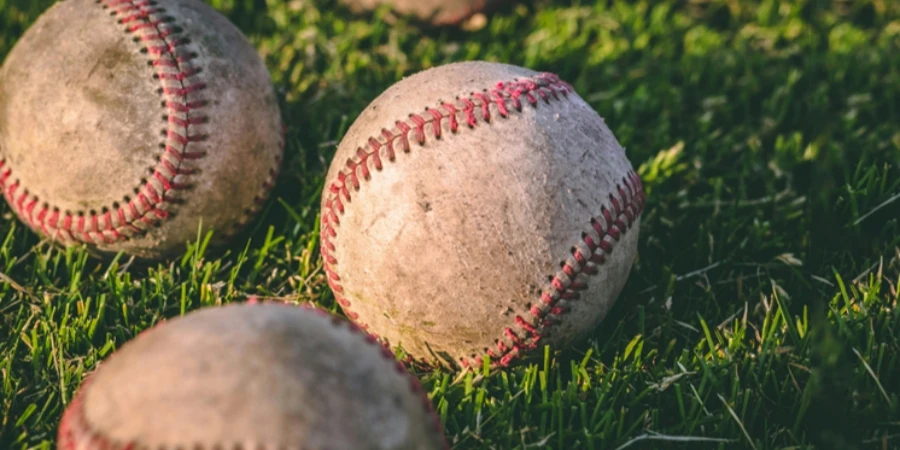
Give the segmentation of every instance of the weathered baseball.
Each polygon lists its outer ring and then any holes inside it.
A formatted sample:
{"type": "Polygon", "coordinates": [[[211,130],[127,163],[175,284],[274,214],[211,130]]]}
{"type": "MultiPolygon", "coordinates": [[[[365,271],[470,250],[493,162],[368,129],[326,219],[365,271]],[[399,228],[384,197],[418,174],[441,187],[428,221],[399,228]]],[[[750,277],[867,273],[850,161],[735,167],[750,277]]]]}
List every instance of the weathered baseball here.
{"type": "Polygon", "coordinates": [[[188,240],[195,240],[202,222],[203,230],[215,229],[218,244],[252,217],[266,197],[278,171],[283,142],[280,114],[270,77],[259,55],[237,28],[200,0],[63,0],[44,13],[17,43],[0,70],[0,186],[6,199],[21,220],[37,232],[64,245],[84,243],[96,254],[122,251],[144,258],[160,258],[181,252],[188,240]]]}
{"type": "Polygon", "coordinates": [[[543,344],[563,345],[583,336],[604,318],[624,285],[635,257],[641,213],[645,202],[643,188],[624,151],[600,116],[557,76],[503,64],[468,62],[447,65],[418,73],[392,86],[368,106],[343,137],[328,173],[322,200],[321,247],[329,284],[346,315],[391,346],[400,346],[420,363],[460,367],[481,366],[483,355],[490,355],[492,366],[503,366],[543,344]]]}
{"type": "Polygon", "coordinates": [[[236,304],[199,310],[156,326],[127,343],[87,378],[61,420],[57,443],[59,450],[132,449],[178,449],[429,450],[446,448],[440,422],[417,379],[409,375],[389,351],[347,321],[310,308],[266,303],[262,304],[236,304]]]}
{"type": "Polygon", "coordinates": [[[452,25],[459,25],[475,14],[489,10],[506,0],[339,0],[353,12],[365,12],[372,11],[387,3],[394,12],[413,17],[418,20],[438,26],[452,25]]]}

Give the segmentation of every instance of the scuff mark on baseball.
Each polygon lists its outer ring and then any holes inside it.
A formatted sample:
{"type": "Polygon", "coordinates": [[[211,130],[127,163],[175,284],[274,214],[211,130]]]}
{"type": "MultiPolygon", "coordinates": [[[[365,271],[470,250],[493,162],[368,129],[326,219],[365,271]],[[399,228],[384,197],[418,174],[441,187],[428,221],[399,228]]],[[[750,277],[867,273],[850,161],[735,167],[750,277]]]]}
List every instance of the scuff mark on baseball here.
{"type": "Polygon", "coordinates": [[[465,61],[417,73],[395,84],[371,103],[346,133],[331,163],[322,197],[321,250],[329,284],[346,315],[391,346],[399,346],[420,364],[456,367],[480,366],[487,355],[494,367],[508,365],[545,344],[565,345],[585,336],[605,317],[623,287],[636,256],[641,214],[646,200],[641,182],[622,148],[601,117],[557,76],[503,64],[465,61]]]}
{"type": "Polygon", "coordinates": [[[199,226],[217,231],[214,245],[222,243],[256,215],[277,177],[284,145],[280,113],[270,77],[262,61],[244,35],[224,17],[199,0],[68,0],[59,2],[44,13],[18,41],[0,69],[0,185],[4,197],[21,220],[38,233],[63,245],[84,244],[97,255],[121,252],[152,260],[177,255],[197,236],[199,226]]]}

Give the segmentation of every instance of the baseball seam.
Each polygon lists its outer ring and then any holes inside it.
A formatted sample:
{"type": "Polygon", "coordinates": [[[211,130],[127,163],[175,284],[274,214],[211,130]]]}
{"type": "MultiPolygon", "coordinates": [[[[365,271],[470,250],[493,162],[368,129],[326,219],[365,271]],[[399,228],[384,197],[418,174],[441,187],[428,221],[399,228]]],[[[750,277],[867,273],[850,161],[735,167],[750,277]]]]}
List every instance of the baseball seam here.
{"type": "Polygon", "coordinates": [[[443,450],[450,450],[449,443],[446,439],[440,417],[418,378],[410,373],[389,347],[380,343],[376,336],[367,332],[359,325],[334,315],[320,308],[310,305],[302,305],[300,306],[311,310],[322,316],[330,319],[332,324],[337,327],[344,323],[352,333],[362,336],[367,344],[379,347],[380,354],[389,364],[393,365],[396,374],[401,377],[405,377],[409,384],[409,388],[413,395],[421,399],[426,415],[432,419],[432,430],[439,441],[443,450]]]}
{"type": "MultiPolygon", "coordinates": [[[[150,57],[146,64],[153,69],[153,79],[161,84],[157,92],[162,98],[161,105],[165,112],[161,119],[167,124],[161,132],[162,140],[156,166],[148,168],[148,176],[141,179],[139,185],[119,202],[97,209],[74,211],[60,209],[34,195],[15,178],[5,159],[0,159],[0,187],[8,203],[31,228],[55,240],[82,242],[92,244],[111,244],[142,235],[174,215],[169,206],[180,201],[171,194],[175,192],[191,189],[190,179],[198,170],[186,167],[185,161],[193,161],[206,157],[206,151],[196,151],[188,146],[208,140],[208,136],[196,130],[210,121],[210,117],[201,112],[209,102],[196,94],[205,90],[208,85],[197,78],[203,70],[190,62],[199,56],[185,48],[192,42],[185,35],[185,30],[154,0],[94,0],[96,4],[109,11],[110,16],[118,17],[117,22],[140,48],[140,53],[150,57]]],[[[245,218],[234,226],[240,227],[260,206],[275,180],[280,159],[279,155],[264,184],[262,190],[254,199],[254,205],[244,211],[245,218]]]]}
{"type": "MultiPolygon", "coordinates": [[[[340,276],[337,272],[334,239],[347,203],[351,202],[350,188],[357,192],[360,188],[360,175],[365,181],[371,178],[370,164],[377,172],[383,169],[383,157],[393,162],[395,158],[395,146],[399,145],[404,152],[411,151],[410,134],[421,147],[425,145],[429,129],[434,139],[443,139],[442,121],[446,120],[450,133],[457,133],[463,123],[472,130],[481,123],[490,124],[494,114],[503,119],[508,118],[513,111],[521,113],[525,103],[536,109],[541,102],[561,101],[575,90],[554,74],[544,73],[528,79],[516,79],[510,82],[499,82],[494,88],[472,93],[468,96],[456,98],[456,102],[442,102],[438,108],[427,107],[424,114],[410,114],[407,120],[396,120],[393,129],[382,128],[380,135],[369,137],[364,145],[357,148],[355,158],[348,158],[345,165],[328,187],[321,217],[321,248],[327,280],[338,303],[351,320],[358,321],[359,315],[351,310],[352,304],[344,295],[340,276]]],[[[606,257],[593,254],[598,248],[608,254],[612,251],[613,243],[608,240],[617,241],[642,211],[645,198],[640,178],[631,170],[616,187],[621,201],[610,195],[610,203],[615,212],[614,217],[607,206],[601,210],[602,218],[591,218],[591,232],[584,235],[581,244],[573,248],[573,261],[563,262],[563,270],[551,280],[551,291],[542,293],[540,306],[529,306],[532,323],[517,314],[513,326],[505,328],[496,342],[497,351],[486,348],[486,353],[492,356],[492,366],[506,366],[524,350],[534,348],[557,318],[569,311],[564,302],[579,298],[577,292],[586,288],[586,284],[574,280],[579,274],[592,275],[606,257]],[[606,221],[605,228],[600,220],[606,221]]],[[[482,359],[474,355],[471,359],[460,358],[459,362],[464,367],[478,365],[482,359]]],[[[427,366],[432,365],[422,357],[419,362],[427,366]]],[[[367,329],[368,325],[359,323],[360,328],[367,329]]]]}
{"type": "MultiPolygon", "coordinates": [[[[560,262],[561,270],[550,279],[549,287],[542,292],[539,303],[528,308],[531,322],[518,314],[514,319],[516,329],[508,327],[502,331],[509,344],[500,339],[496,340],[496,351],[487,347],[484,352],[491,357],[492,366],[506,367],[523,352],[536,349],[540,341],[550,335],[549,328],[559,322],[561,316],[571,311],[570,302],[580,299],[580,293],[589,287],[583,277],[596,276],[599,272],[598,267],[604,264],[608,255],[613,252],[615,245],[641,215],[646,198],[640,178],[634,171],[630,171],[616,186],[618,197],[609,193],[609,206],[601,206],[601,216],[590,220],[591,229],[583,232],[580,240],[570,249],[570,257],[560,262]]],[[[477,368],[483,364],[482,357],[474,354],[469,358],[460,358],[461,366],[477,368]]]]}
{"type": "MultiPolygon", "coordinates": [[[[83,396],[92,380],[90,374],[83,382],[72,402],[64,412],[59,426],[58,443],[61,450],[76,450],[79,443],[90,443],[86,450],[102,449],[107,450],[131,450],[138,447],[138,442],[132,441],[125,443],[111,442],[110,438],[91,426],[86,419],[83,396]]],[[[381,345],[375,337],[357,325],[334,315],[313,305],[303,304],[298,306],[309,310],[324,318],[330,319],[332,326],[339,327],[343,324],[347,325],[350,332],[362,336],[367,344],[378,346],[381,357],[394,366],[396,374],[408,380],[410,392],[422,400],[423,408],[432,421],[432,429],[443,450],[450,450],[449,442],[445,438],[440,417],[419,380],[409,372],[388,347],[381,345]]],[[[141,332],[135,339],[154,328],[166,322],[160,322],[155,326],[141,332]]],[[[253,304],[260,303],[254,296],[246,303],[253,304]]],[[[288,307],[296,306],[283,303],[275,303],[288,307]]],[[[280,449],[286,447],[276,446],[271,449],[280,449]]],[[[219,444],[211,448],[222,448],[219,444]]],[[[266,446],[252,448],[271,448],[266,446]]],[[[199,449],[205,446],[195,446],[199,449]]]]}

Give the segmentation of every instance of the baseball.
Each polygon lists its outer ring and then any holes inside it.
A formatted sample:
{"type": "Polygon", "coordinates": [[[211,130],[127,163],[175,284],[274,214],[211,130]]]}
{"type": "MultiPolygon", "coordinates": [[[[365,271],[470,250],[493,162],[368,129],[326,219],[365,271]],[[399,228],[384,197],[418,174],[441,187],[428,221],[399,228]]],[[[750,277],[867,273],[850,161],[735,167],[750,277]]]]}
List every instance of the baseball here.
{"type": "Polygon", "coordinates": [[[438,418],[417,379],[408,374],[390,352],[347,321],[312,308],[266,303],[262,304],[236,304],[199,310],[149,329],[126,344],[86,379],[64,413],[59,429],[58,446],[59,450],[91,450],[101,448],[179,449],[296,449],[319,450],[357,449],[376,450],[429,450],[447,448],[438,418]]]}
{"type": "Polygon", "coordinates": [[[339,0],[351,10],[358,13],[372,11],[384,4],[388,4],[393,11],[436,26],[455,26],[461,24],[477,13],[489,10],[505,0],[339,0]]]}
{"type": "Polygon", "coordinates": [[[321,250],[328,281],[337,301],[350,318],[391,346],[399,346],[420,364],[479,368],[487,354],[493,367],[509,365],[544,344],[563,345],[585,336],[605,317],[623,287],[636,257],[641,213],[646,200],[640,179],[604,120],[559,77],[501,63],[467,62],[445,65],[410,76],[385,91],[362,112],[341,141],[326,178],[321,211],[321,250]]]}
{"type": "Polygon", "coordinates": [[[48,239],[65,245],[84,244],[95,254],[124,253],[154,260],[182,252],[186,242],[196,240],[200,228],[215,230],[215,243],[221,243],[255,215],[277,176],[283,145],[280,112],[267,69],[244,35],[224,17],[199,0],[67,0],[56,3],[32,25],[10,53],[0,70],[0,187],[7,202],[25,224],[48,239]]]}

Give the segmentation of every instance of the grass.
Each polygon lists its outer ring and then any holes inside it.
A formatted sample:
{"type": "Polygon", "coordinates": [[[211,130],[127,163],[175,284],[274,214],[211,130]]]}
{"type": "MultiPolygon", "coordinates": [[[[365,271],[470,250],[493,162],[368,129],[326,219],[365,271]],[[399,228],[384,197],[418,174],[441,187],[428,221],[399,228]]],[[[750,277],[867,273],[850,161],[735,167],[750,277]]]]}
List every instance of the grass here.
{"type": "MultiPolygon", "coordinates": [[[[216,0],[211,2],[247,34],[265,58],[281,95],[288,131],[287,159],[273,199],[254,228],[222,253],[207,251],[200,236],[181,259],[139,268],[123,256],[110,263],[91,260],[81,250],[53,248],[23,227],[4,204],[0,233],[0,449],[52,448],[59,416],[86,373],[126,341],[159,320],[205,306],[240,301],[250,294],[314,301],[339,313],[324,280],[317,250],[318,199],[329,159],[349,124],[371,99],[404,75],[446,62],[473,59],[501,61],[559,73],[607,120],[645,182],[650,198],[641,229],[640,256],[616,307],[589,340],[569,349],[546,349],[541,362],[491,374],[418,373],[439,410],[454,449],[634,449],[638,448],[783,449],[900,449],[900,229],[900,4],[886,0],[777,2],[735,0],[610,2],[532,1],[506,7],[477,31],[424,30],[406,22],[354,17],[324,0],[216,0]]],[[[0,0],[0,58],[48,4],[47,0],[0,0]]]]}

